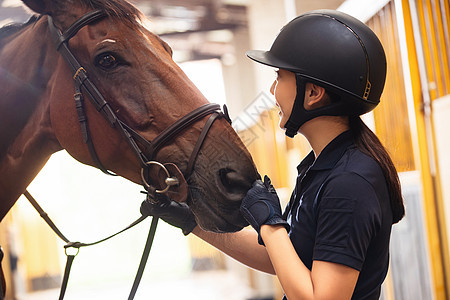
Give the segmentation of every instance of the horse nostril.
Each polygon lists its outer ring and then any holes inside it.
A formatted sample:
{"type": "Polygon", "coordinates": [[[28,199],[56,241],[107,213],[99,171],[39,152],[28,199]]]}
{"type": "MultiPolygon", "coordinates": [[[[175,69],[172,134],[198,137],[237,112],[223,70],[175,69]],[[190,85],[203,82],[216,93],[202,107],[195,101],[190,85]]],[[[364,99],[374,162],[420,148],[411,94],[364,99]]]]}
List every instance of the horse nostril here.
{"type": "Polygon", "coordinates": [[[227,193],[234,194],[245,195],[248,190],[250,189],[251,185],[244,177],[244,176],[237,172],[231,169],[225,168],[219,170],[219,176],[222,184],[225,188],[227,193]]]}

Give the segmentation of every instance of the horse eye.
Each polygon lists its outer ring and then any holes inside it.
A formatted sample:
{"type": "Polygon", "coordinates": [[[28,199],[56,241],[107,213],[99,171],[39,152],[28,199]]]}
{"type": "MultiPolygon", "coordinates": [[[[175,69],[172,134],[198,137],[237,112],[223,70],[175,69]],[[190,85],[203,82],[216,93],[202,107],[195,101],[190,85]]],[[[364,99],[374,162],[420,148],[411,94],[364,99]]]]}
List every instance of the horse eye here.
{"type": "Polygon", "coordinates": [[[96,57],[96,64],[105,70],[110,70],[114,68],[118,65],[118,61],[113,55],[109,53],[104,53],[106,54],[101,54],[96,57]]]}

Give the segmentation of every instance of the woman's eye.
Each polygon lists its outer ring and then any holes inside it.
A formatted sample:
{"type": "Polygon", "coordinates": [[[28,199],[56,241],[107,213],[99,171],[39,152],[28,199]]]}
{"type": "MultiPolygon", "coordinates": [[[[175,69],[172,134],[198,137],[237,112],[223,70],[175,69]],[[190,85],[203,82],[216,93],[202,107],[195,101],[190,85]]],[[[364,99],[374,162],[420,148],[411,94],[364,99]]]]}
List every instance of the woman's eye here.
{"type": "Polygon", "coordinates": [[[118,65],[118,61],[112,54],[108,53],[104,54],[100,54],[96,59],[96,64],[105,70],[110,70],[114,68],[118,65]]]}

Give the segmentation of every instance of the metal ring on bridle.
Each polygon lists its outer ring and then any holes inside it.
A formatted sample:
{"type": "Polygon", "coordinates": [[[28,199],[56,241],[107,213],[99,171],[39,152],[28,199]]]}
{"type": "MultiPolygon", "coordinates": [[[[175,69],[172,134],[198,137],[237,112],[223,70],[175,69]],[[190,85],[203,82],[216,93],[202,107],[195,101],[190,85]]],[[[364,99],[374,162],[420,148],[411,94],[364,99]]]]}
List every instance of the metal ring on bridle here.
{"type": "Polygon", "coordinates": [[[64,249],[66,257],[67,256],[77,256],[80,250],[80,248],[78,247],[68,247],[64,249]],[[68,253],[68,248],[69,249],[72,249],[70,250],[69,251],[68,253]],[[75,249],[77,250],[74,250],[75,249]],[[70,252],[71,251],[73,252],[70,252]]]}
{"type": "MultiPolygon", "coordinates": [[[[148,161],[147,163],[146,161],[146,166],[150,167],[150,165],[156,165],[160,167],[166,174],[167,178],[166,176],[165,182],[166,186],[165,188],[161,190],[155,189],[155,192],[158,193],[162,194],[167,192],[171,186],[177,185],[179,184],[179,180],[177,178],[171,177],[169,172],[165,166],[161,163],[156,161],[148,161]]],[[[141,177],[144,187],[148,190],[151,186],[146,180],[144,174],[144,168],[142,168],[141,171],[141,177]]]]}

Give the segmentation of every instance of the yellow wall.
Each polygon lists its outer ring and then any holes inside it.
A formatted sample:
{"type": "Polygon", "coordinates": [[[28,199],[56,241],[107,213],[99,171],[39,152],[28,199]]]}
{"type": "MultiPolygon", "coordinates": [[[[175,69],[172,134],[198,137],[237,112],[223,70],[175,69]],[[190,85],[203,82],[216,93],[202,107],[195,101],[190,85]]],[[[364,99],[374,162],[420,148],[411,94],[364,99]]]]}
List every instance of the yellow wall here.
{"type": "Polygon", "coordinates": [[[443,25],[449,30],[449,25],[441,22],[442,13],[448,16],[450,11],[447,1],[425,1],[419,0],[414,3],[417,10],[417,16],[411,9],[409,1],[402,1],[408,47],[409,64],[411,76],[420,155],[420,168],[422,177],[424,204],[433,276],[436,299],[450,299],[449,288],[449,275],[450,267],[448,253],[448,245],[443,205],[440,188],[439,171],[435,162],[432,158],[436,158],[434,135],[432,125],[432,116],[428,112],[432,105],[423,101],[428,98],[432,101],[438,97],[448,94],[449,90],[448,50],[445,46],[443,34],[443,25]],[[425,74],[420,74],[419,59],[425,63],[425,74]],[[420,32],[414,29],[412,17],[419,21],[420,32]],[[419,44],[421,52],[416,48],[419,44]],[[443,2],[446,7],[440,7],[443,2]],[[419,55],[423,51],[423,58],[419,55]],[[423,90],[424,85],[428,90],[423,90]],[[437,171],[432,172],[433,168],[437,171]]]}
{"type": "MultiPolygon", "coordinates": [[[[32,290],[32,280],[53,277],[58,277],[61,273],[61,266],[59,262],[59,252],[61,249],[57,243],[56,236],[43,221],[37,213],[33,212],[35,215],[25,216],[18,206],[14,206],[0,226],[0,243],[9,253],[14,247],[17,256],[19,257],[18,264],[18,268],[25,278],[25,283],[28,290],[32,290]],[[12,228],[16,230],[11,234],[12,228]],[[9,244],[14,242],[14,246],[9,244]]],[[[12,278],[7,264],[5,268],[7,272],[8,288],[11,290],[13,286],[11,282],[12,278]]]]}

